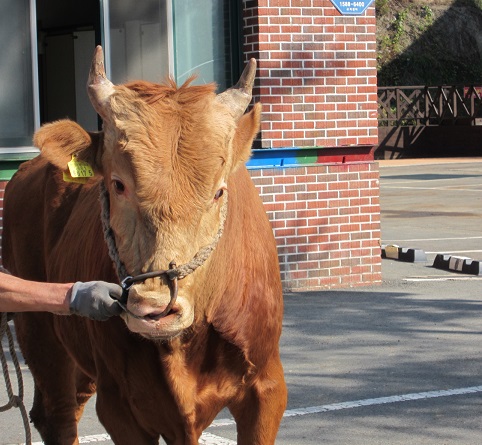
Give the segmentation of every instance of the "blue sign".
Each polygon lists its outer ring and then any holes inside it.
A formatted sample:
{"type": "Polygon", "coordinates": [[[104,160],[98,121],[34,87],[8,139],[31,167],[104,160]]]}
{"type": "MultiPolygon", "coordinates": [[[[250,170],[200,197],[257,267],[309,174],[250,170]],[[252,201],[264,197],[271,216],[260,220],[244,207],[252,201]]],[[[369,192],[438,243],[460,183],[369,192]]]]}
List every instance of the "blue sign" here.
{"type": "Polygon", "coordinates": [[[342,15],[359,15],[363,14],[373,1],[374,0],[331,0],[334,5],[342,15]]]}

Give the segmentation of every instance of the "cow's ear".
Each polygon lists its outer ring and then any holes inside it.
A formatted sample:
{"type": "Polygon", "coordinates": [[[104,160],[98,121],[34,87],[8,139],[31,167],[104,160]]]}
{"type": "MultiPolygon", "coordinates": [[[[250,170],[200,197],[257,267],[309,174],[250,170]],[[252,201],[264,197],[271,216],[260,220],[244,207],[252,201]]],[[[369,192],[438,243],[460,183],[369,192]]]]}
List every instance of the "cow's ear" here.
{"type": "Polygon", "coordinates": [[[89,163],[93,169],[95,173],[101,173],[101,158],[103,142],[103,133],[89,133],[76,123],[69,120],[62,120],[43,125],[34,136],[34,145],[40,149],[43,156],[51,163],[63,171],[67,169],[67,163],[71,160],[73,155],[76,155],[78,159],[89,163]]]}
{"type": "Polygon", "coordinates": [[[251,111],[245,114],[239,119],[234,139],[234,165],[237,166],[248,161],[251,155],[251,150],[254,138],[260,130],[261,107],[261,103],[256,103],[251,111]]]}

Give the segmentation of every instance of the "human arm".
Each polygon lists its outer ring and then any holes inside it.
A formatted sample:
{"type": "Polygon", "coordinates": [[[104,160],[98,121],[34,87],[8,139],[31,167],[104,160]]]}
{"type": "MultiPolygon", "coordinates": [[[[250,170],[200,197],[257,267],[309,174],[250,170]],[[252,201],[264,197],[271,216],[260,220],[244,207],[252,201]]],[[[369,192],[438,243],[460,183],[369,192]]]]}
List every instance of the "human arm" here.
{"type": "Polygon", "coordinates": [[[63,315],[74,314],[85,316],[98,320],[104,320],[114,315],[118,315],[123,311],[113,298],[120,298],[122,290],[119,286],[109,283],[102,282],[74,283],[49,283],[29,281],[7,274],[1,274],[0,279],[0,312],[12,312],[45,311],[63,315]]]}
{"type": "Polygon", "coordinates": [[[0,312],[17,312],[40,311],[53,312],[59,314],[69,314],[70,294],[73,283],[48,283],[29,281],[7,274],[0,275],[0,312]]]}

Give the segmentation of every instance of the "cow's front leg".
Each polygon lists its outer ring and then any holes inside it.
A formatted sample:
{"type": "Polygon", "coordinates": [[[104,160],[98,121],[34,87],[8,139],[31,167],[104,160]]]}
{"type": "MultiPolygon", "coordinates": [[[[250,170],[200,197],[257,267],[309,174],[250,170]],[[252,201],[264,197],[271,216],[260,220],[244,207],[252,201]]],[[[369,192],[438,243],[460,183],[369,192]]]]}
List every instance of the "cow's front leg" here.
{"type": "Polygon", "coordinates": [[[97,386],[96,411],[100,421],[107,431],[116,445],[158,445],[159,441],[159,436],[150,435],[145,430],[140,427],[131,410],[128,401],[124,399],[120,396],[121,390],[113,385],[105,385],[98,381],[97,386]]]}
{"type": "Polygon", "coordinates": [[[256,376],[252,385],[246,388],[240,399],[231,405],[229,407],[236,421],[237,427],[238,445],[270,445],[274,444],[281,420],[287,404],[287,391],[281,363],[278,359],[276,362],[270,364],[268,369],[256,376]]]}
{"type": "Polygon", "coordinates": [[[33,376],[35,387],[33,406],[30,412],[31,419],[46,445],[69,445],[78,444],[77,433],[77,421],[76,414],[79,409],[76,396],[76,366],[59,341],[53,329],[52,315],[43,313],[24,313],[15,315],[15,325],[18,341],[24,356],[33,376]]]}

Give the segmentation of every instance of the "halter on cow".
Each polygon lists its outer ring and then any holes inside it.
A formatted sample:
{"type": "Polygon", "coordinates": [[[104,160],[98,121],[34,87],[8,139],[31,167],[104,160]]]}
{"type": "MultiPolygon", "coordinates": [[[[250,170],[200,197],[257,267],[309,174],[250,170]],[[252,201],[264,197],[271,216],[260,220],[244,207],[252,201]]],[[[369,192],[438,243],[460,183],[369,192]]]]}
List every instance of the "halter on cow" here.
{"type": "Polygon", "coordinates": [[[157,320],[169,314],[176,301],[178,292],[178,279],[182,279],[194,271],[203,264],[215,248],[219,240],[222,235],[227,214],[227,198],[224,202],[221,211],[221,222],[218,232],[210,245],[203,247],[194,257],[190,262],[178,267],[173,260],[169,265],[169,269],[154,271],[137,275],[134,277],[127,275],[125,268],[120,259],[115,244],[115,240],[109,222],[109,198],[105,185],[101,182],[100,191],[100,200],[102,209],[101,216],[105,239],[109,250],[109,254],[117,269],[117,274],[121,279],[121,286],[123,290],[121,298],[118,303],[126,313],[135,318],[142,318],[131,312],[126,306],[129,290],[133,284],[141,282],[151,278],[162,277],[166,277],[171,294],[170,301],[164,310],[153,318],[157,320]]]}

